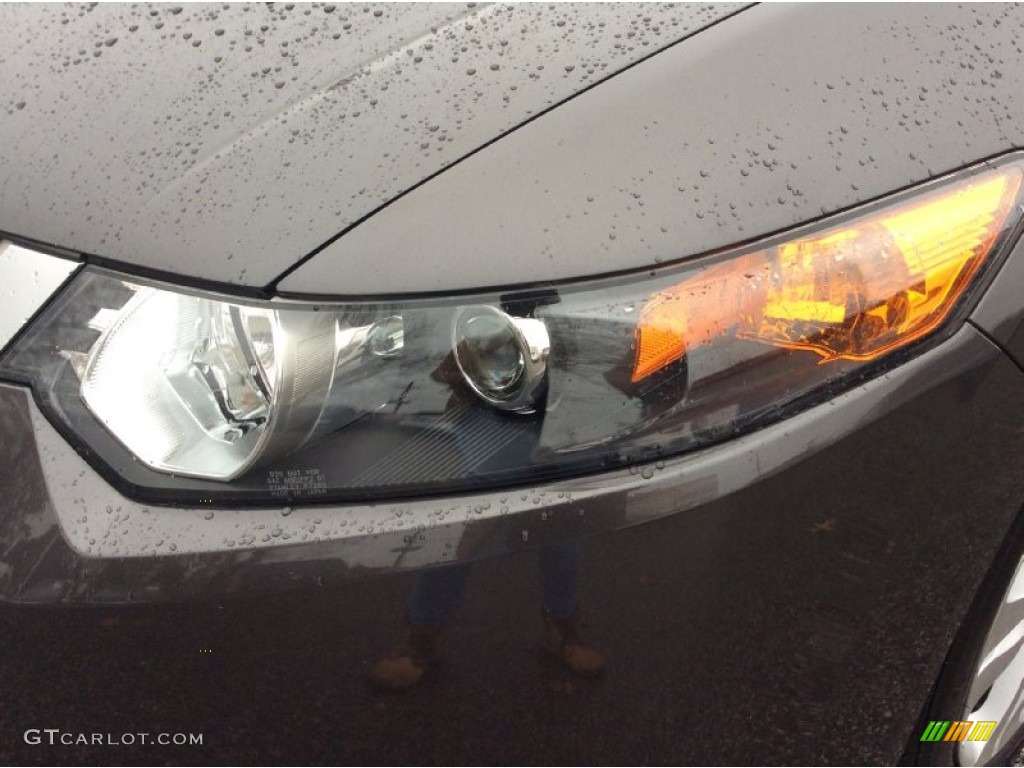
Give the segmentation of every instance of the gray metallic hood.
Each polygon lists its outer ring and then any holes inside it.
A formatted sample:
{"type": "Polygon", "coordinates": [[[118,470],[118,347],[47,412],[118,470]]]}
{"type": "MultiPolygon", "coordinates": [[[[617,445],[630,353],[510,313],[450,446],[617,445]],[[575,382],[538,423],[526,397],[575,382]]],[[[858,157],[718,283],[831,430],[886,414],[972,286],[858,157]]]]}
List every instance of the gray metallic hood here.
{"type": "Polygon", "coordinates": [[[1024,56],[1019,41],[1024,5],[996,4],[761,4],[718,24],[620,74],[524,126],[404,196],[329,245],[277,284],[279,292],[306,295],[440,292],[564,280],[647,268],[771,234],[1024,145],[1024,56]],[[410,253],[420,256],[417,268],[401,268],[410,253]]]}
{"type": "MultiPolygon", "coordinates": [[[[737,10],[735,6],[665,5],[293,5],[14,5],[0,4],[0,231],[147,269],[249,286],[266,286],[296,261],[397,196],[538,113],[681,38],[737,10]]],[[[394,289],[378,274],[376,292],[394,289]]]]}

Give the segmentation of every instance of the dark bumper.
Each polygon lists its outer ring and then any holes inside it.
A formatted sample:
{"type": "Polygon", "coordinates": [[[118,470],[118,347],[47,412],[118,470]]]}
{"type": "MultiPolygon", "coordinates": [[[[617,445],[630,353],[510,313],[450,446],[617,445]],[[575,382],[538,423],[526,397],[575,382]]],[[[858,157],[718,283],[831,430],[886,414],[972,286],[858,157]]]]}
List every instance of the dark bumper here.
{"type": "Polygon", "coordinates": [[[411,577],[402,566],[353,569],[344,563],[347,550],[401,531],[255,550],[126,558],[84,556],[71,548],[54,511],[52,495],[78,494],[86,475],[67,477],[64,489],[38,475],[57,447],[44,443],[39,453],[5,439],[33,407],[23,391],[3,389],[6,466],[18,468],[3,527],[4,595],[18,601],[102,602],[140,596],[175,598],[260,590],[259,597],[226,602],[80,611],[8,606],[0,685],[20,702],[0,720],[12,759],[53,760],[57,747],[27,747],[20,734],[26,727],[154,731],[156,722],[209,733],[203,750],[141,747],[80,753],[86,760],[151,759],[155,749],[174,750],[174,760],[344,761],[442,763],[895,762],[907,743],[955,633],[1024,496],[1024,375],[995,345],[969,325],[947,343],[838,399],[715,451],[733,451],[722,464],[707,463],[713,451],[668,465],[648,480],[639,474],[585,502],[578,492],[515,514],[459,518],[455,558],[477,561],[452,639],[452,658],[428,685],[404,697],[378,699],[365,687],[365,670],[399,636],[411,577]],[[581,598],[588,634],[610,659],[606,680],[587,685],[551,678],[532,656],[539,602],[534,546],[589,531],[584,547],[581,598]],[[738,467],[745,456],[754,465],[752,475],[731,489],[722,466],[738,467]],[[273,589],[298,582],[323,586],[273,597],[273,589]]]}

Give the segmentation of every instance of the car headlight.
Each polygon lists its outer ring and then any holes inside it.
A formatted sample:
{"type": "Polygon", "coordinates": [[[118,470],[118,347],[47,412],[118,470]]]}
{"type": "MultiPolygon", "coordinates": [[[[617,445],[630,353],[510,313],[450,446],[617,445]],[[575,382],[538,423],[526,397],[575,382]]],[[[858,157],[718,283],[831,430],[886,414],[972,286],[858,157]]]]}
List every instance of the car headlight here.
{"type": "Polygon", "coordinates": [[[335,321],[331,316],[309,312],[280,312],[140,286],[87,353],[82,372],[81,396],[85,405],[134,455],[156,470],[226,480],[240,475],[258,459],[284,455],[302,444],[315,424],[330,393],[337,356],[335,321]]]}
{"type": "Polygon", "coordinates": [[[745,247],[649,272],[506,294],[321,304],[249,300],[176,287],[93,268],[84,269],[0,361],[0,375],[31,383],[46,413],[110,478],[138,496],[178,502],[258,503],[310,499],[364,499],[519,484],[653,461],[768,423],[892,365],[925,340],[941,339],[956,323],[1013,236],[1020,218],[1022,163],[1016,159],[978,167],[794,232],[745,247]]]}

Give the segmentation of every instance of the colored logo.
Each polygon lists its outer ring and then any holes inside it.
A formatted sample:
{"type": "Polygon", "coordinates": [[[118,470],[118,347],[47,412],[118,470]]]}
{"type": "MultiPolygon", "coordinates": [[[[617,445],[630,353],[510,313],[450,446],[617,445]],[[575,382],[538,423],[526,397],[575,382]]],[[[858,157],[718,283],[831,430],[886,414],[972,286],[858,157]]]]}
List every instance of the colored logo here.
{"type": "Polygon", "coordinates": [[[987,741],[990,737],[997,724],[997,721],[930,721],[919,740],[923,742],[948,741],[987,741]]]}

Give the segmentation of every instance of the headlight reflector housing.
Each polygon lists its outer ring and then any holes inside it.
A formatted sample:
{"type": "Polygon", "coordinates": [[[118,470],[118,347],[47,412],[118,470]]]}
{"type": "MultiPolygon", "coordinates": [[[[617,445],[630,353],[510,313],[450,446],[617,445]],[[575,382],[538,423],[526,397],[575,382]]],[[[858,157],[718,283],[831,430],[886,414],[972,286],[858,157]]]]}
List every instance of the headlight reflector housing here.
{"type": "Polygon", "coordinates": [[[1019,196],[1021,171],[1013,165],[984,176],[970,185],[954,185],[814,234],[717,264],[658,294],[646,305],[637,329],[637,355],[632,378],[636,382],[685,355],[688,346],[712,343],[716,336],[730,329],[745,337],[784,347],[810,350],[827,359],[872,360],[927,333],[943,320],[1008,223],[1019,196]]]}
{"type": "Polygon", "coordinates": [[[650,461],[700,447],[771,422],[890,366],[953,328],[1015,235],[1020,219],[1022,162],[1012,159],[976,168],[763,242],[648,272],[535,290],[453,297],[318,304],[286,300],[257,301],[131,278],[91,266],[82,272],[0,359],[0,376],[31,384],[45,413],[107,476],[130,494],[168,503],[200,501],[245,505],[311,500],[364,500],[519,485],[650,461]]]}
{"type": "Polygon", "coordinates": [[[264,461],[294,449],[308,437],[331,390],[336,354],[334,319],[314,312],[283,312],[223,302],[141,286],[89,351],[82,380],[82,399],[90,411],[137,457],[155,470],[228,481],[245,471],[260,456],[264,461]]]}

